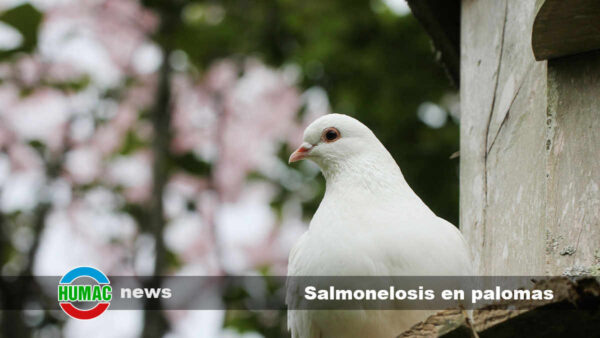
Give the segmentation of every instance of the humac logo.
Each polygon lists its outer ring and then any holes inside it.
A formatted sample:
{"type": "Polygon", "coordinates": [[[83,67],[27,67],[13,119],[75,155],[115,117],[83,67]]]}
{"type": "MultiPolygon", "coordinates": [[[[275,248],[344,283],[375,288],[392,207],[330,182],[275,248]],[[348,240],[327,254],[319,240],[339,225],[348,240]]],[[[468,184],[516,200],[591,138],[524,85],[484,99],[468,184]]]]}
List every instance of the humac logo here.
{"type": "Polygon", "coordinates": [[[58,287],[58,302],[63,311],[68,315],[76,319],[91,319],[97,317],[107,310],[110,304],[112,297],[112,288],[109,280],[105,274],[95,268],[89,267],[78,267],[65,274],[60,281],[58,287]],[[76,303],[81,306],[86,304],[88,308],[91,302],[91,308],[83,309],[77,307],[72,303],[76,303]]]}

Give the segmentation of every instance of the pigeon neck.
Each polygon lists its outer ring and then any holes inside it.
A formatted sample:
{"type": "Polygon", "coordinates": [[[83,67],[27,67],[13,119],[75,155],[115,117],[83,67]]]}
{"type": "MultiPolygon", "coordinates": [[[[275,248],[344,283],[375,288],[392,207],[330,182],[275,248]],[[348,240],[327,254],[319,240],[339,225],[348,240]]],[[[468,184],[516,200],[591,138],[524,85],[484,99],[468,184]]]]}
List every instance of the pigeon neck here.
{"type": "Polygon", "coordinates": [[[410,188],[404,178],[398,166],[387,150],[385,153],[373,153],[366,155],[347,158],[342,162],[329,163],[326,167],[322,168],[323,173],[326,180],[326,195],[333,195],[354,193],[365,197],[372,196],[390,198],[418,198],[410,188]]]}

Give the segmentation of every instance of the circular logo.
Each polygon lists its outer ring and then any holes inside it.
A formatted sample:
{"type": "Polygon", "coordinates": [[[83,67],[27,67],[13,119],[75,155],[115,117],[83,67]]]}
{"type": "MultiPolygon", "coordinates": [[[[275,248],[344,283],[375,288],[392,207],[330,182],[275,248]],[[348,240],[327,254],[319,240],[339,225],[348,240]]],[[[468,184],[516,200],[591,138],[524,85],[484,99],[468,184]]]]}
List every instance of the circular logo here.
{"type": "Polygon", "coordinates": [[[112,288],[109,280],[106,275],[97,269],[90,267],[78,267],[65,274],[60,281],[58,287],[58,301],[60,306],[65,313],[73,318],[85,320],[97,317],[107,310],[110,304],[112,297],[112,288]],[[81,302],[96,304],[87,309],[81,309],[72,304],[81,302]],[[97,284],[88,284],[93,281],[97,284]],[[85,284],[86,280],[89,283],[85,284]]]}

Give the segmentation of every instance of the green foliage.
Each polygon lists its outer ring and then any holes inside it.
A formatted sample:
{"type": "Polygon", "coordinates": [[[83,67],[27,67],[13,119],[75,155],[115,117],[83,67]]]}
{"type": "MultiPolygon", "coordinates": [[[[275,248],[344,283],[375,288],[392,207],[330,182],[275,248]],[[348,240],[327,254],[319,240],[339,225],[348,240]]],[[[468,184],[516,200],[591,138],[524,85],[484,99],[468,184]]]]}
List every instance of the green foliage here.
{"type": "MultiPolygon", "coordinates": [[[[238,332],[260,332],[265,338],[277,338],[289,336],[289,333],[286,328],[286,311],[279,311],[275,310],[267,311],[229,310],[226,314],[224,327],[232,329],[238,332]]],[[[227,285],[224,300],[230,307],[242,309],[246,307],[249,302],[257,301],[254,294],[254,298],[246,291],[247,285],[231,284],[233,285],[227,285]]],[[[285,292],[285,286],[281,283],[281,279],[270,277],[266,275],[267,271],[263,271],[264,293],[265,301],[278,298],[278,293],[285,292]]]]}
{"type": "Polygon", "coordinates": [[[166,249],[165,253],[167,264],[169,267],[176,270],[181,268],[183,265],[179,255],[175,253],[170,250],[166,249]]]}
{"type": "Polygon", "coordinates": [[[233,310],[227,312],[225,319],[225,327],[233,329],[240,333],[247,332],[260,332],[260,334],[266,338],[275,338],[288,337],[289,335],[286,328],[286,311],[278,311],[274,310],[270,311],[255,311],[233,310]]]}
{"type": "Polygon", "coordinates": [[[181,155],[171,155],[171,162],[173,166],[182,169],[191,174],[199,176],[204,177],[210,176],[212,169],[212,164],[204,161],[192,153],[188,153],[181,155]]]}
{"type": "Polygon", "coordinates": [[[82,76],[72,79],[68,81],[54,81],[50,82],[50,81],[43,83],[43,84],[57,89],[66,92],[78,92],[83,90],[87,88],[91,81],[90,75],[82,75],[82,76]]]}
{"type": "Polygon", "coordinates": [[[210,2],[180,1],[181,22],[170,36],[171,47],[185,51],[195,67],[202,70],[219,58],[240,55],[254,55],[276,66],[293,63],[302,67],[302,87],[321,86],[327,91],[334,112],[343,113],[355,116],[371,128],[399,163],[409,184],[437,214],[456,224],[458,220],[458,161],[448,159],[458,148],[458,125],[451,120],[441,129],[433,130],[419,120],[416,113],[419,105],[425,101],[438,102],[443,94],[453,91],[443,69],[435,62],[429,39],[413,16],[396,16],[387,11],[373,10],[369,1],[316,1],[300,2],[287,0],[265,1],[241,1],[227,0],[210,2]]]}
{"type": "Polygon", "coordinates": [[[8,57],[18,52],[23,52],[27,53],[31,52],[36,48],[38,35],[39,26],[42,20],[42,13],[30,4],[24,4],[13,8],[0,14],[0,20],[16,29],[22,36],[23,40],[21,45],[15,49],[4,51],[0,51],[0,60],[8,57]]]}
{"type": "Polygon", "coordinates": [[[142,205],[138,204],[125,203],[121,208],[120,211],[124,212],[134,218],[136,222],[139,226],[142,232],[148,232],[152,230],[149,227],[149,222],[147,214],[144,209],[142,205]]]}
{"type": "Polygon", "coordinates": [[[129,155],[140,149],[141,149],[148,145],[143,140],[139,138],[135,131],[129,130],[126,135],[120,150],[119,151],[119,155],[129,155]]]}

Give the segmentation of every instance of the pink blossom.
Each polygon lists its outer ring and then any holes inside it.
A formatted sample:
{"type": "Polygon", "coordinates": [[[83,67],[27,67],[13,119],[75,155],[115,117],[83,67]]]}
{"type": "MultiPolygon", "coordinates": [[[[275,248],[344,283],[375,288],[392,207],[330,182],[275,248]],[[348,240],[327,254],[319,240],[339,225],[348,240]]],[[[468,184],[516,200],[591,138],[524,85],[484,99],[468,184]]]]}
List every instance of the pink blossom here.
{"type": "Polygon", "coordinates": [[[102,161],[101,154],[96,149],[89,147],[79,147],[70,151],[66,154],[65,169],[68,176],[74,183],[81,184],[87,184],[93,182],[100,174],[102,170],[102,161]]]}
{"type": "Polygon", "coordinates": [[[218,92],[223,91],[229,88],[234,85],[237,80],[238,74],[238,68],[232,60],[225,59],[216,62],[210,67],[205,77],[204,83],[208,89],[214,92],[218,92]]]}
{"type": "Polygon", "coordinates": [[[25,144],[19,143],[13,143],[8,149],[8,154],[11,161],[11,166],[13,171],[19,171],[38,170],[43,167],[43,161],[39,154],[36,150],[29,146],[25,144]]]}

